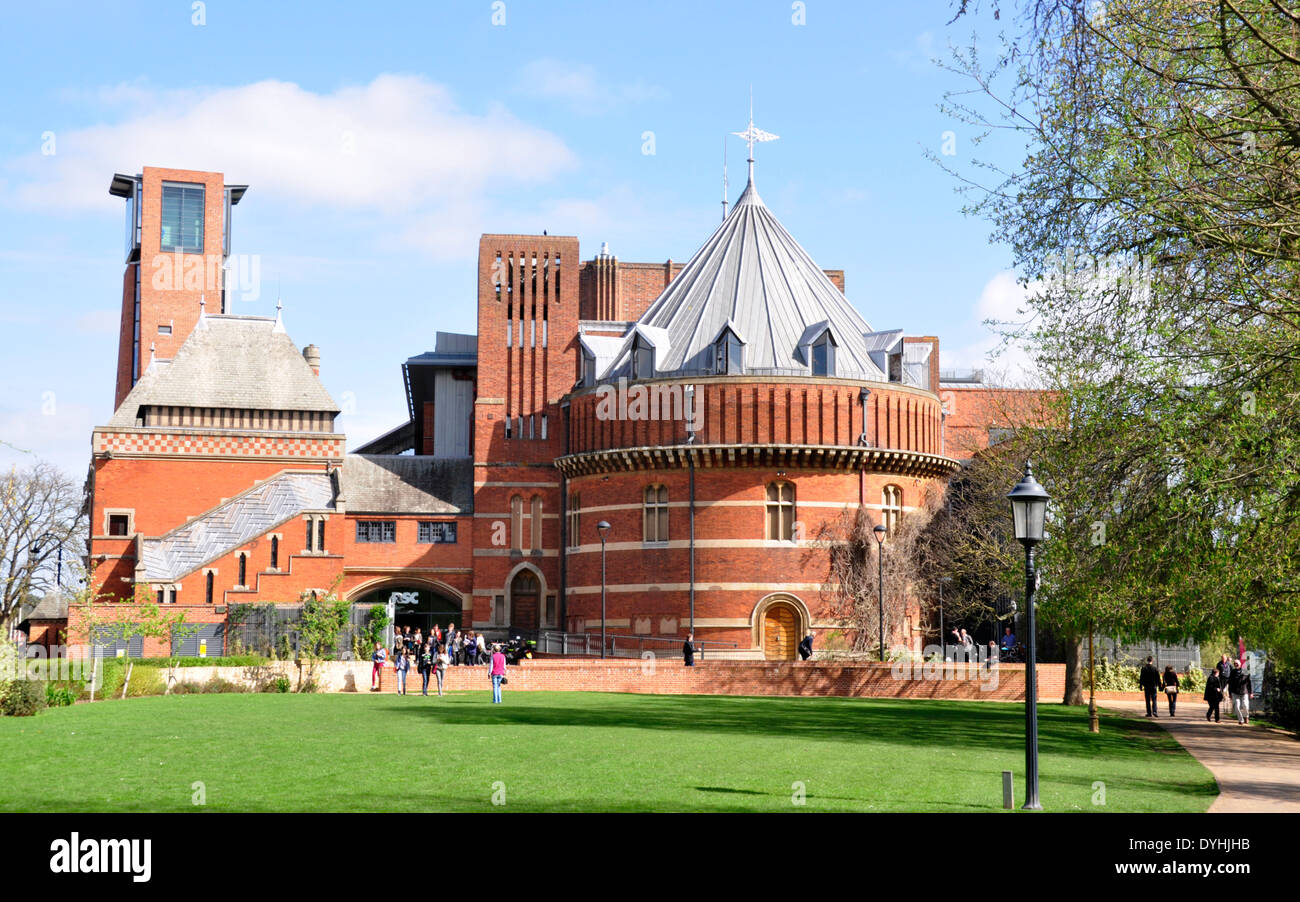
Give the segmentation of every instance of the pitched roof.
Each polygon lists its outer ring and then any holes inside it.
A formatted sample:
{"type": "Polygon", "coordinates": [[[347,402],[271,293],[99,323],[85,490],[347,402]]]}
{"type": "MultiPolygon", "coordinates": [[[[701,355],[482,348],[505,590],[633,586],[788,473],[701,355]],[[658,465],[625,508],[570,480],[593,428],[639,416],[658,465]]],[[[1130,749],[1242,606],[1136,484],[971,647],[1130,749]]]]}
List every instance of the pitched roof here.
{"type": "Polygon", "coordinates": [[[407,513],[452,514],[473,512],[473,462],[469,459],[452,459],[410,455],[370,455],[348,454],[340,471],[340,491],[336,503],[351,513],[407,513]]]}
{"type": "MultiPolygon", "coordinates": [[[[727,322],[745,339],[745,370],[775,374],[806,374],[809,366],[798,349],[810,326],[829,324],[838,342],[836,375],[879,380],[885,375],[869,357],[863,337],[872,328],[762,202],[751,180],[727,217],[641,317],[638,326],[666,330],[669,347],[661,350],[656,342],[656,368],[661,372],[708,372],[713,360],[711,345],[727,322]]],[[[629,365],[626,348],[611,368],[610,375],[629,365]]]]}
{"type": "Polygon", "coordinates": [[[241,409],[312,411],[338,413],[339,408],[276,318],[233,315],[204,315],[170,361],[153,361],[110,420],[109,426],[134,426],[142,406],[166,406],[241,409]]]}
{"type": "Polygon", "coordinates": [[[158,538],[142,538],[140,544],[143,580],[172,582],[306,511],[333,508],[334,489],[331,477],[325,473],[282,472],[158,538]]]}

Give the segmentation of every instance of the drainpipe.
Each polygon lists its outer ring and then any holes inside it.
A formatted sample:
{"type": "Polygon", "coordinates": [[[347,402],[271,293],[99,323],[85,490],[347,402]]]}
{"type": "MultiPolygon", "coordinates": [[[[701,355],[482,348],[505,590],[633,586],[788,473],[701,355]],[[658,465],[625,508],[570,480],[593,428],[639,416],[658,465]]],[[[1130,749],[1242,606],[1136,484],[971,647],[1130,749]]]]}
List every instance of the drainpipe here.
{"type": "MultiPolygon", "coordinates": [[[[560,475],[560,498],[559,511],[560,515],[559,562],[559,604],[557,613],[558,621],[557,626],[563,634],[568,632],[567,608],[567,552],[568,548],[567,527],[567,477],[562,469],[560,475]]],[[[564,401],[560,406],[563,456],[569,454],[569,401],[564,401]]]]}
{"type": "MultiPolygon", "coordinates": [[[[867,402],[871,393],[870,389],[863,387],[860,392],[860,400],[862,408],[862,431],[858,439],[858,445],[865,447],[870,446],[867,436],[867,402]]],[[[860,507],[865,505],[865,473],[866,465],[865,460],[859,470],[859,501],[860,507]]]]}
{"type": "MultiPolygon", "coordinates": [[[[689,540],[689,605],[690,632],[693,633],[695,628],[695,474],[693,447],[688,447],[689,516],[690,533],[689,540]]],[[[691,427],[695,422],[695,399],[694,386],[688,386],[686,391],[690,399],[689,405],[690,417],[687,422],[688,428],[686,442],[687,446],[694,446],[695,434],[691,427]]]]}

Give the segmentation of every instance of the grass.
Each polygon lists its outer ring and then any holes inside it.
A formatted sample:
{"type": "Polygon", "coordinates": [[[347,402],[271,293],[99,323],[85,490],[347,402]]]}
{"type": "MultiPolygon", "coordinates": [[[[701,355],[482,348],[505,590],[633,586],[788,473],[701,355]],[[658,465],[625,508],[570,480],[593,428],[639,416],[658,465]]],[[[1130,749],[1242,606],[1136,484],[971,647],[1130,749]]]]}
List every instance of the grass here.
{"type": "MultiPolygon", "coordinates": [[[[506,705],[492,706],[488,692],[453,693],[441,699],[416,695],[204,695],[107,701],[50,710],[31,718],[0,718],[0,756],[6,763],[6,779],[0,783],[0,811],[491,811],[494,784],[504,784],[505,811],[990,811],[1001,809],[1001,770],[1015,772],[1017,804],[1023,791],[1023,707],[1017,704],[876,699],[670,696],[572,692],[507,692],[506,705]],[[195,782],[204,783],[205,806],[194,805],[195,782]],[[794,806],[795,783],[803,783],[806,803],[794,806]]],[[[1101,735],[1088,734],[1084,709],[1040,706],[1041,798],[1047,811],[1204,811],[1218,794],[1211,774],[1153,723],[1103,714],[1101,735]],[[1095,780],[1105,782],[1105,806],[1093,805],[1095,780]]]]}

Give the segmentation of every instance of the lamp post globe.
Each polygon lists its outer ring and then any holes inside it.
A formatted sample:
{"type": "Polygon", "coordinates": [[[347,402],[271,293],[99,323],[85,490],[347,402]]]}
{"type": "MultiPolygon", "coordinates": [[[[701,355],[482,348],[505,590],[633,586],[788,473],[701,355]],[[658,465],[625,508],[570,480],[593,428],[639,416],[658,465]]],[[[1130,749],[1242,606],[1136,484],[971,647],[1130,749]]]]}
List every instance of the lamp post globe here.
{"type": "Polygon", "coordinates": [[[1007,496],[1011,505],[1015,538],[1024,545],[1026,557],[1026,629],[1028,638],[1026,660],[1026,800],[1022,808],[1029,810],[1042,810],[1039,799],[1036,696],[1035,600],[1036,579],[1034,547],[1044,539],[1046,512],[1049,495],[1033,476],[1031,464],[1027,460],[1024,476],[1007,496]]]}
{"type": "Polygon", "coordinates": [[[878,626],[879,648],[879,659],[882,664],[885,660],[884,647],[883,612],[883,545],[888,533],[887,527],[881,523],[874,527],[873,531],[878,547],[878,626]]]}
{"type": "Polygon", "coordinates": [[[596,526],[601,542],[601,657],[603,660],[606,655],[606,540],[611,526],[606,520],[600,520],[596,526]]]}

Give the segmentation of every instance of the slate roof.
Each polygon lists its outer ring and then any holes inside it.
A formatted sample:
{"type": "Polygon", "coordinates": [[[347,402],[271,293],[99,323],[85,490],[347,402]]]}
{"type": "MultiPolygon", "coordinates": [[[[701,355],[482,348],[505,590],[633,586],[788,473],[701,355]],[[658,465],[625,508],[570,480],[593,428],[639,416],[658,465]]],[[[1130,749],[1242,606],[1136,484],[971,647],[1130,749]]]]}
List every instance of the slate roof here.
{"type": "Polygon", "coordinates": [[[340,490],[337,502],[350,513],[410,513],[449,514],[470,513],[473,509],[473,462],[469,459],[455,459],[410,455],[369,455],[351,454],[346,456],[340,474],[340,490]]]}
{"type": "MultiPolygon", "coordinates": [[[[836,376],[880,380],[886,375],[869,356],[864,336],[872,328],[762,202],[751,180],[724,221],[640,318],[637,327],[663,330],[668,348],[656,350],[656,367],[659,373],[709,373],[713,361],[712,342],[729,321],[744,341],[744,367],[747,372],[774,374],[808,374],[809,364],[800,350],[800,341],[812,327],[828,323],[837,341],[836,376]]],[[[630,367],[630,339],[607,372],[602,377],[624,374],[630,367]]]]}
{"type": "Polygon", "coordinates": [[[336,413],[340,410],[276,318],[233,315],[205,315],[170,361],[153,361],[110,420],[110,426],[135,426],[141,406],[172,406],[210,408],[309,411],[336,413]]]}
{"type": "Polygon", "coordinates": [[[212,510],[158,538],[145,538],[140,541],[144,580],[158,582],[174,581],[306,511],[333,509],[334,483],[328,474],[283,472],[261,483],[212,510]]]}
{"type": "Polygon", "coordinates": [[[21,607],[17,620],[21,622],[27,620],[62,620],[68,617],[69,600],[58,589],[46,593],[43,597],[33,604],[25,604],[21,607]]]}

